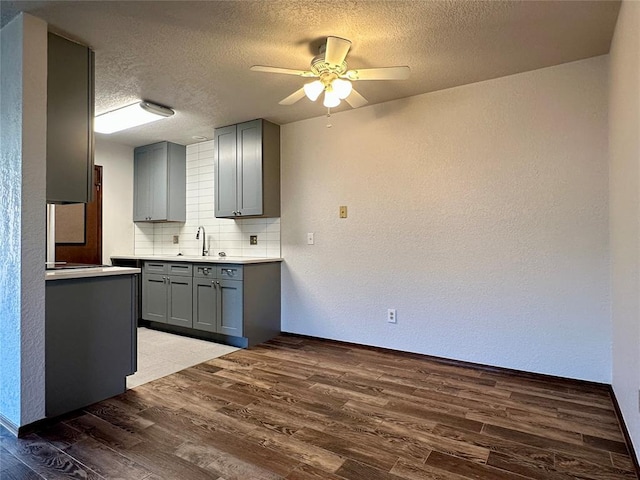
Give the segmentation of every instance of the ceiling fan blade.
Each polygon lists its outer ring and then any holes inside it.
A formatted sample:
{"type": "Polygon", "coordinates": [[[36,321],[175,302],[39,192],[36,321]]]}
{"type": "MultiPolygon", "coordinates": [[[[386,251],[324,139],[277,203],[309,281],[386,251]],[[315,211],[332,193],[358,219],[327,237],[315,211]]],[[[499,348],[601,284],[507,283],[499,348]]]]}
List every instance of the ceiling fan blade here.
{"type": "Polygon", "coordinates": [[[408,78],[410,74],[410,68],[407,66],[397,66],[393,67],[374,68],[364,69],[356,69],[347,71],[344,76],[345,77],[352,81],[359,80],[403,80],[408,78]]]}
{"type": "Polygon", "coordinates": [[[304,97],[305,95],[304,86],[279,102],[280,105],[291,105],[295,103],[304,97]]]}
{"type": "Polygon", "coordinates": [[[369,102],[360,94],[354,89],[352,89],[350,95],[344,100],[353,108],[357,108],[363,106],[369,102]]]}
{"type": "Polygon", "coordinates": [[[315,76],[312,72],[308,71],[299,70],[276,67],[257,65],[255,65],[251,67],[250,66],[250,70],[259,72],[272,73],[282,74],[295,75],[305,77],[311,77],[315,76]]]}
{"type": "Polygon", "coordinates": [[[351,42],[349,40],[338,37],[329,36],[327,39],[325,53],[325,62],[334,65],[338,66],[342,65],[351,46],[351,42]]]}

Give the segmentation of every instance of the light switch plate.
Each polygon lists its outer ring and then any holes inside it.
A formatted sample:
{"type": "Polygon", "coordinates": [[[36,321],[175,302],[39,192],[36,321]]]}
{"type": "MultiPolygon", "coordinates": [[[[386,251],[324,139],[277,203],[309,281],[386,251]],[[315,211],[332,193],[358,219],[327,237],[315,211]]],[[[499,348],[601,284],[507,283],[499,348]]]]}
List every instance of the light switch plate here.
{"type": "Polygon", "coordinates": [[[173,235],[173,244],[179,244],[179,236],[177,235],[173,235]]]}
{"type": "Polygon", "coordinates": [[[339,217],[342,218],[347,218],[347,206],[340,206],[339,213],[339,217]]]}
{"type": "Polygon", "coordinates": [[[258,239],[257,235],[250,235],[250,245],[257,245],[258,243],[258,239]]]}
{"type": "Polygon", "coordinates": [[[307,244],[310,245],[314,245],[314,233],[309,232],[311,233],[307,233],[307,244]]]}

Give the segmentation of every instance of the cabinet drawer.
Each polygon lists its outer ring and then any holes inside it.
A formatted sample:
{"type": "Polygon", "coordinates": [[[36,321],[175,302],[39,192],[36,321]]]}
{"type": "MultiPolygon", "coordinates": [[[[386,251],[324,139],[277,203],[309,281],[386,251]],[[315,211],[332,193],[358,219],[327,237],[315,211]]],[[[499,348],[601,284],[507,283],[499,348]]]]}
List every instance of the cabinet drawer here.
{"type": "Polygon", "coordinates": [[[193,276],[197,278],[209,278],[213,279],[217,278],[217,267],[213,265],[195,265],[194,268],[193,276]]]}
{"type": "Polygon", "coordinates": [[[192,264],[182,263],[177,263],[175,264],[168,264],[168,271],[169,275],[187,276],[191,277],[193,272],[192,264]]]}
{"type": "Polygon", "coordinates": [[[164,274],[168,272],[168,265],[170,264],[159,262],[144,262],[144,273],[164,274]]]}
{"type": "Polygon", "coordinates": [[[238,265],[226,265],[222,266],[217,266],[217,279],[224,279],[243,280],[243,270],[242,266],[238,265]]]}

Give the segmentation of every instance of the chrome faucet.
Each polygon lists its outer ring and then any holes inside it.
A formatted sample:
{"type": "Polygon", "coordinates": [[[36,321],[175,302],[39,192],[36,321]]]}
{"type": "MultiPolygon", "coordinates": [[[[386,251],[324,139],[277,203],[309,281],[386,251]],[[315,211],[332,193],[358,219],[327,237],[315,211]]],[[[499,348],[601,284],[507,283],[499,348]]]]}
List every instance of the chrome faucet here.
{"type": "Polygon", "coordinates": [[[199,239],[200,234],[200,230],[202,230],[202,256],[206,256],[208,253],[208,249],[207,251],[205,243],[206,241],[206,236],[205,229],[203,226],[199,226],[198,229],[196,236],[196,239],[199,239]]]}

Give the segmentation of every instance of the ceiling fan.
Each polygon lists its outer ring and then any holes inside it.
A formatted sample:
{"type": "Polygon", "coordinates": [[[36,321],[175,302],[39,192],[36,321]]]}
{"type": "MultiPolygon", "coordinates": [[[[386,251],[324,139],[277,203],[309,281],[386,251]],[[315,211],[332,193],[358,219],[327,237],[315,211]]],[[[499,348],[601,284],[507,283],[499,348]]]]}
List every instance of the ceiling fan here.
{"type": "Polygon", "coordinates": [[[328,36],[325,44],[321,46],[319,54],[312,59],[310,69],[306,71],[276,67],[256,65],[251,67],[250,70],[260,72],[296,75],[305,78],[316,78],[278,103],[282,105],[291,105],[302,99],[305,95],[312,101],[316,101],[324,91],[323,105],[328,108],[337,107],[343,99],[352,107],[356,108],[367,104],[367,100],[352,87],[351,81],[368,80],[401,80],[409,78],[410,70],[409,66],[399,66],[348,70],[345,59],[351,46],[351,41],[336,36],[328,36]]]}

